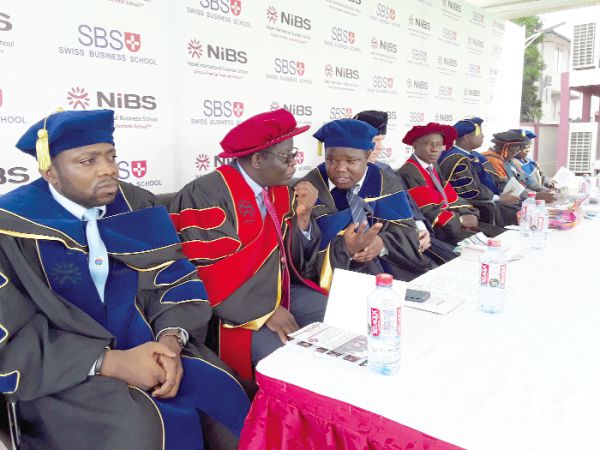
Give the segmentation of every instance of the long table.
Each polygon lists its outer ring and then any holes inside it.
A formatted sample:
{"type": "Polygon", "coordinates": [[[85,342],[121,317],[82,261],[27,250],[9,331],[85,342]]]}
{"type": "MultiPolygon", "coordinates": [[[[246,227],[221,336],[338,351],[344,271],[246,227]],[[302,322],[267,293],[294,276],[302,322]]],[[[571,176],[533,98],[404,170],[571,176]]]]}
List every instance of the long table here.
{"type": "MultiPolygon", "coordinates": [[[[260,388],[242,433],[241,448],[282,449],[328,448],[499,449],[600,449],[600,221],[585,221],[572,230],[551,232],[545,251],[525,251],[525,257],[508,265],[509,282],[517,286],[502,314],[490,315],[480,312],[475,301],[467,301],[448,315],[439,315],[403,307],[402,367],[399,374],[389,377],[376,375],[363,368],[288,344],[260,362],[256,372],[260,388]]],[[[478,263],[459,258],[422,276],[418,282],[435,287],[436,280],[453,274],[478,273],[478,263]]],[[[507,232],[500,237],[514,247],[523,246],[522,238],[515,232],[507,232]]]]}

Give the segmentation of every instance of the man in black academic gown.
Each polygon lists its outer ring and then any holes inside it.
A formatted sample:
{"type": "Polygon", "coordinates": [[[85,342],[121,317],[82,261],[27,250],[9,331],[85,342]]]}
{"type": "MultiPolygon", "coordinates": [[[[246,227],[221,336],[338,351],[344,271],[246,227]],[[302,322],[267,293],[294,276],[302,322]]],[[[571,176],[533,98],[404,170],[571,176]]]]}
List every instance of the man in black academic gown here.
{"type": "Polygon", "coordinates": [[[518,196],[501,192],[490,172],[492,167],[487,159],[476,151],[482,145],[484,137],[482,126],[483,118],[473,117],[456,122],[454,127],[457,132],[457,138],[453,147],[443,152],[438,160],[438,166],[443,177],[450,182],[457,194],[462,198],[470,202],[480,210],[482,220],[501,226],[517,224],[517,212],[520,208],[520,200],[518,196]]]}
{"type": "Polygon", "coordinates": [[[321,271],[321,286],[328,287],[333,269],[338,268],[373,274],[384,272],[392,274],[395,278],[407,281],[429,270],[432,265],[419,248],[418,231],[407,199],[407,195],[397,177],[368,162],[369,154],[373,147],[373,138],[378,134],[377,129],[362,121],[351,119],[339,119],[323,125],[314,135],[325,146],[325,162],[312,171],[303,179],[317,187],[318,199],[313,212],[322,234],[321,252],[323,263],[321,271]]]}
{"type": "MultiPolygon", "coordinates": [[[[423,214],[409,194],[408,199],[419,233],[420,250],[433,262],[438,266],[457,257],[458,253],[454,252],[454,246],[438,239],[433,236],[433,227],[431,223],[423,214]]],[[[395,178],[402,185],[402,189],[407,190],[401,177],[397,175],[391,166],[378,160],[380,154],[383,148],[383,142],[386,136],[388,120],[388,113],[383,111],[371,110],[367,110],[357,113],[353,118],[370,124],[379,132],[374,138],[374,147],[369,156],[369,161],[395,178]]]]}
{"type": "Polygon", "coordinates": [[[194,268],[185,257],[169,217],[164,207],[153,207],[153,194],[119,181],[113,137],[114,125],[113,110],[56,112],[32,126],[19,141],[16,147],[37,157],[41,178],[0,197],[0,390],[17,401],[23,434],[21,449],[203,449],[203,437],[199,416],[210,416],[226,426],[235,435],[239,435],[250,402],[239,384],[203,345],[205,329],[211,313],[202,284],[196,277],[194,268]]]}

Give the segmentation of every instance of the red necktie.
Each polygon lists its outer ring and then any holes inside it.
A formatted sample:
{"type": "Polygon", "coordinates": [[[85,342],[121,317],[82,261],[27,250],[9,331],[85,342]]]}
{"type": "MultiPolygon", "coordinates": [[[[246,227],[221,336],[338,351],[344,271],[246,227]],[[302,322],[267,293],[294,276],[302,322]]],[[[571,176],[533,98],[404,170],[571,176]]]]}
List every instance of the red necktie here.
{"type": "Polygon", "coordinates": [[[289,309],[290,301],[290,276],[286,257],[285,246],[283,239],[281,228],[281,224],[277,215],[276,209],[270,199],[268,188],[264,187],[262,191],[263,200],[267,211],[274,224],[279,245],[281,258],[280,258],[282,270],[282,278],[281,283],[282,287],[281,296],[281,303],[284,308],[289,309]]]}

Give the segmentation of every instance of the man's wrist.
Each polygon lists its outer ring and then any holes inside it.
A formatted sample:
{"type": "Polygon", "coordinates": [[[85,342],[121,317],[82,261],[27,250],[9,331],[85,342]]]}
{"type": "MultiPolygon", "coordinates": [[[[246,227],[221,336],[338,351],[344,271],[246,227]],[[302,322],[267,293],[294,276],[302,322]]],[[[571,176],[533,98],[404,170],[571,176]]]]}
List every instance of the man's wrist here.
{"type": "Polygon", "coordinates": [[[159,342],[161,341],[163,337],[170,336],[174,337],[177,341],[180,348],[184,348],[187,344],[189,339],[189,335],[185,329],[177,327],[169,327],[160,331],[156,337],[156,341],[159,342]]]}
{"type": "Polygon", "coordinates": [[[95,363],[94,368],[94,375],[101,375],[101,372],[105,357],[107,353],[110,349],[109,347],[105,347],[100,354],[95,363]]]}

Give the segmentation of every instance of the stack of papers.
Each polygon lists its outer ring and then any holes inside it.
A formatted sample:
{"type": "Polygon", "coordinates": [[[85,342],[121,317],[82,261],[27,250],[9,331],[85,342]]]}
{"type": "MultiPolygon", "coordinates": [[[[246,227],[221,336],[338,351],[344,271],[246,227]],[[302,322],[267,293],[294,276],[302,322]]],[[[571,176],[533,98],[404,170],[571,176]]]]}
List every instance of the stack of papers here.
{"type": "Polygon", "coordinates": [[[365,335],[361,335],[342,329],[330,326],[319,322],[315,322],[295,332],[288,335],[290,339],[290,343],[314,352],[320,354],[357,364],[360,366],[366,366],[367,362],[367,339],[365,335]]]}

